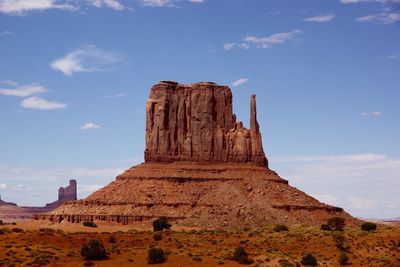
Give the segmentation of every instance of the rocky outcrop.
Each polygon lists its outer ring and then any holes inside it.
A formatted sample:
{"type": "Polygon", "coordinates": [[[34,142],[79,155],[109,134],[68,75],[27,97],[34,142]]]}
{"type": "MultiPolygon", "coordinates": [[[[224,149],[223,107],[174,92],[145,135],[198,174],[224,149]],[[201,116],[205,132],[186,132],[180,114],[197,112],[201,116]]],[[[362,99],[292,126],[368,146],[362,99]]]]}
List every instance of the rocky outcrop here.
{"type": "Polygon", "coordinates": [[[164,81],[152,87],[146,106],[147,115],[146,122],[146,139],[145,162],[172,162],[176,161],[222,163],[234,162],[238,163],[251,162],[261,166],[267,166],[267,161],[263,150],[261,136],[257,120],[256,103],[255,95],[251,96],[250,129],[245,128],[241,122],[237,121],[232,109],[232,93],[228,86],[221,86],[214,83],[198,83],[187,85],[164,81]]]}
{"type": "Polygon", "coordinates": [[[16,206],[17,204],[12,202],[8,202],[1,199],[1,194],[0,197],[0,205],[9,205],[16,206]]]}
{"type": "Polygon", "coordinates": [[[57,222],[67,221],[76,222],[99,220],[111,222],[129,223],[150,220],[164,216],[174,221],[174,225],[194,226],[204,228],[217,228],[222,227],[233,228],[263,226],[268,223],[289,223],[319,225],[332,216],[340,216],[346,219],[346,225],[355,225],[359,222],[341,209],[323,203],[292,186],[275,172],[269,169],[262,145],[262,140],[257,119],[256,99],[253,94],[250,99],[250,129],[245,128],[242,123],[237,121],[232,109],[232,94],[230,88],[212,83],[199,83],[184,85],[173,82],[162,82],[152,87],[147,105],[145,162],[129,169],[117,176],[114,181],[82,200],[67,202],[50,213],[35,215],[35,219],[47,219],[57,222]]]}
{"type": "Polygon", "coordinates": [[[58,199],[55,201],[51,203],[46,204],[45,208],[50,210],[58,207],[64,203],[64,202],[77,200],[77,184],[76,180],[72,179],[71,179],[68,186],[64,187],[60,187],[58,191],[58,199]]]}

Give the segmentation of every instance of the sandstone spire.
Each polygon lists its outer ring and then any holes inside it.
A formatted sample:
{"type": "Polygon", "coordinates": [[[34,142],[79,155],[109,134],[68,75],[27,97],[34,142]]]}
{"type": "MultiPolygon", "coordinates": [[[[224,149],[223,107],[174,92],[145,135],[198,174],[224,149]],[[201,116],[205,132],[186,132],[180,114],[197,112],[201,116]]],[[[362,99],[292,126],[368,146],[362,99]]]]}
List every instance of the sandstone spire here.
{"type": "Polygon", "coordinates": [[[145,162],[168,162],[179,161],[224,163],[231,162],[252,162],[264,166],[268,165],[264,154],[258,124],[256,117],[255,96],[252,96],[251,105],[251,125],[250,130],[244,127],[242,123],[237,121],[232,109],[232,93],[228,86],[222,86],[209,82],[204,82],[187,85],[179,84],[175,82],[164,81],[152,87],[150,95],[146,105],[147,116],[146,123],[146,139],[145,162]]]}

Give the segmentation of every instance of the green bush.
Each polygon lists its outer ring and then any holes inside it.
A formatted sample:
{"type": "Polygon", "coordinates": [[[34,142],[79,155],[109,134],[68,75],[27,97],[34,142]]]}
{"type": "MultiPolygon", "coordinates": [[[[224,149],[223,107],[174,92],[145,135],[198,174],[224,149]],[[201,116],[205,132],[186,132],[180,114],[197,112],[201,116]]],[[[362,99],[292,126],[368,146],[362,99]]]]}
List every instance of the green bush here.
{"type": "Polygon", "coordinates": [[[94,222],[90,221],[84,221],[83,224],[85,227],[97,227],[97,226],[94,222]]]}
{"type": "Polygon", "coordinates": [[[155,241],[159,241],[162,240],[162,234],[160,232],[156,232],[155,234],[154,232],[153,238],[155,241]]]}
{"type": "Polygon", "coordinates": [[[165,217],[161,217],[153,221],[153,227],[154,231],[161,231],[165,229],[170,229],[172,225],[169,223],[167,218],[165,217]]]}
{"type": "Polygon", "coordinates": [[[243,247],[239,246],[234,251],[233,255],[233,259],[241,264],[252,264],[254,261],[251,259],[250,259],[248,254],[243,247]]]}
{"type": "Polygon", "coordinates": [[[99,260],[107,258],[107,254],[105,249],[101,242],[95,239],[93,239],[84,243],[81,249],[81,256],[85,258],[87,260],[99,260]]]}
{"type": "Polygon", "coordinates": [[[373,231],[377,229],[377,225],[375,223],[369,222],[364,222],[363,224],[362,222],[361,229],[361,230],[368,231],[373,231]]]}
{"type": "Polygon", "coordinates": [[[335,242],[336,246],[339,250],[345,250],[345,240],[346,240],[344,235],[341,233],[336,233],[332,235],[333,238],[335,242]]]}
{"type": "Polygon", "coordinates": [[[332,217],[328,219],[327,223],[329,227],[333,230],[342,231],[344,230],[345,222],[344,218],[340,217],[332,217]]]}
{"type": "Polygon", "coordinates": [[[331,229],[329,225],[327,224],[322,224],[321,226],[321,230],[328,231],[332,230],[331,229]]]}
{"type": "Polygon", "coordinates": [[[165,260],[166,259],[164,250],[163,250],[160,248],[151,248],[148,250],[148,254],[147,259],[148,264],[155,264],[164,262],[165,260]]]}
{"type": "Polygon", "coordinates": [[[279,232],[285,231],[289,231],[288,227],[285,225],[276,225],[273,229],[274,231],[279,232]]]}
{"type": "Polygon", "coordinates": [[[341,266],[347,265],[349,264],[349,260],[348,255],[344,252],[342,251],[339,256],[338,261],[341,266]]]}
{"type": "Polygon", "coordinates": [[[306,266],[316,266],[318,265],[317,260],[311,253],[309,253],[305,255],[302,258],[301,263],[306,266]]]}

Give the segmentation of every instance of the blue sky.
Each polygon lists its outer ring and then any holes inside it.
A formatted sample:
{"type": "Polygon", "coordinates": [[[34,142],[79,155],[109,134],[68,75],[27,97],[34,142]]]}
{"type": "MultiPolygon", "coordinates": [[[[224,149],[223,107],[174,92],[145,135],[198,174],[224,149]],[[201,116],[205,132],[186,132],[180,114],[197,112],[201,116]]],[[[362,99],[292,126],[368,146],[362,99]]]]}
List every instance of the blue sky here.
{"type": "Polygon", "coordinates": [[[144,106],[151,86],[161,80],[173,80],[183,83],[210,81],[231,86],[234,96],[234,112],[248,126],[250,94],[256,93],[264,147],[272,168],[296,187],[328,203],[341,206],[356,216],[388,218],[400,216],[400,141],[399,109],[400,93],[400,0],[295,0],[85,0],[0,0],[0,192],[3,199],[25,205],[43,205],[56,199],[58,186],[67,184],[70,177],[78,180],[79,196],[83,197],[111,181],[118,173],[143,160],[145,121],[144,106]]]}

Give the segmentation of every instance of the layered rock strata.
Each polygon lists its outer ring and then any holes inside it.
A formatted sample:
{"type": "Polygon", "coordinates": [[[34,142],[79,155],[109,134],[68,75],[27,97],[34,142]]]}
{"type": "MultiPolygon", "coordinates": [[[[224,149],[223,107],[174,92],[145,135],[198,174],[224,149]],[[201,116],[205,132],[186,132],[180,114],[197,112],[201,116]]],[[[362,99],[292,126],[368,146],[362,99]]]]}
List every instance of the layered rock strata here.
{"type": "Polygon", "coordinates": [[[162,82],[152,87],[147,106],[145,163],[133,167],[118,176],[113,182],[82,200],[68,202],[49,213],[36,215],[35,219],[49,219],[55,222],[67,221],[74,222],[101,220],[112,222],[128,223],[150,220],[163,216],[174,220],[174,224],[206,228],[263,226],[268,223],[300,223],[318,225],[333,216],[345,217],[347,224],[355,224],[359,222],[340,208],[321,203],[314,198],[291,186],[275,172],[269,169],[262,145],[262,141],[257,118],[255,95],[250,97],[250,129],[245,128],[241,122],[237,122],[232,110],[232,94],[229,88],[211,83],[198,83],[190,85],[184,85],[173,82],[162,82]]]}
{"type": "Polygon", "coordinates": [[[251,98],[250,129],[245,128],[242,122],[237,121],[232,109],[232,92],[227,86],[221,86],[211,82],[186,85],[165,81],[153,86],[146,107],[146,139],[145,162],[173,162],[177,161],[219,163],[235,162],[239,163],[248,162],[253,162],[261,166],[267,166],[267,161],[262,146],[261,136],[257,119],[255,94],[251,98]]]}

